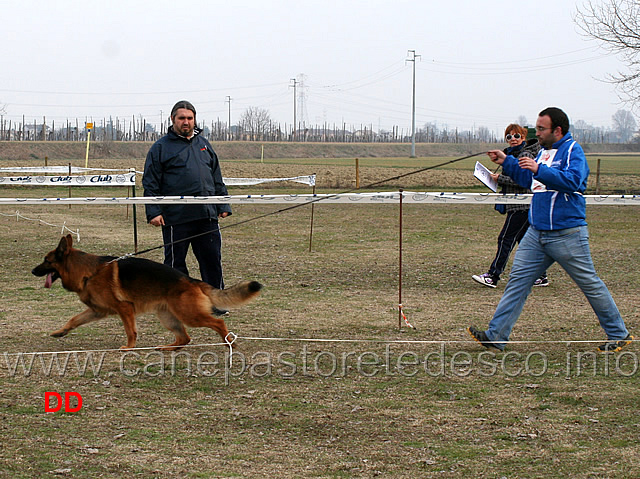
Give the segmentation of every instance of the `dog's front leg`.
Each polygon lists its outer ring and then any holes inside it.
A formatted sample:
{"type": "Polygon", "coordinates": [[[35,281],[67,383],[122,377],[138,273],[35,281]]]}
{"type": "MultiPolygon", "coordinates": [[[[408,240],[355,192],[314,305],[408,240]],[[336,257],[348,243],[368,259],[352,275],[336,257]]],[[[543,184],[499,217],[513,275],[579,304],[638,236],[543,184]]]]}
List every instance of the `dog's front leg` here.
{"type": "Polygon", "coordinates": [[[118,302],[117,309],[118,313],[122,321],[127,338],[127,342],[126,346],[122,346],[120,349],[130,349],[135,348],[137,337],[137,329],[135,317],[135,310],[132,303],[126,302],[118,302]]]}
{"type": "Polygon", "coordinates": [[[49,334],[54,337],[62,337],[67,335],[71,330],[76,328],[84,324],[94,321],[102,319],[107,316],[107,314],[98,312],[93,310],[89,308],[83,312],[73,317],[61,328],[49,334]]]}

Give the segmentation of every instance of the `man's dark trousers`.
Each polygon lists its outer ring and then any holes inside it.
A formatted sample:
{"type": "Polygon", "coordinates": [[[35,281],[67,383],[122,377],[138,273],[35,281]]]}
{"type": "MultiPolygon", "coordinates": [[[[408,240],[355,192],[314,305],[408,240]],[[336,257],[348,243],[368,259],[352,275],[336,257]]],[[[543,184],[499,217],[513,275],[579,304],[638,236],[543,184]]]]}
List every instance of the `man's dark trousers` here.
{"type": "Polygon", "coordinates": [[[165,257],[164,263],[188,275],[188,270],[186,264],[186,255],[191,244],[193,252],[199,265],[202,280],[219,289],[224,289],[223,274],[221,260],[221,236],[217,220],[209,219],[203,219],[186,223],[162,227],[165,257]]]}

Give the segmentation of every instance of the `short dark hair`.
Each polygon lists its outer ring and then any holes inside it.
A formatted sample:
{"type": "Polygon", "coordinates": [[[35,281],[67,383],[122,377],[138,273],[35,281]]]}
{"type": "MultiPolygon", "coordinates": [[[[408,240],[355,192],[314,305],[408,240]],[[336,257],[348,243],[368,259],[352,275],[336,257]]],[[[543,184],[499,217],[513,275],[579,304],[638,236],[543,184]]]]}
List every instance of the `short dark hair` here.
{"type": "Polygon", "coordinates": [[[562,135],[566,135],[569,130],[570,125],[568,117],[564,111],[559,108],[555,107],[547,107],[539,113],[539,116],[549,116],[551,120],[552,129],[559,127],[561,127],[562,135]]]}
{"type": "Polygon", "coordinates": [[[186,109],[192,111],[194,115],[194,120],[196,116],[196,111],[194,106],[188,101],[184,100],[181,100],[176,103],[172,108],[170,117],[173,119],[173,118],[177,112],[178,109],[186,109]]]}

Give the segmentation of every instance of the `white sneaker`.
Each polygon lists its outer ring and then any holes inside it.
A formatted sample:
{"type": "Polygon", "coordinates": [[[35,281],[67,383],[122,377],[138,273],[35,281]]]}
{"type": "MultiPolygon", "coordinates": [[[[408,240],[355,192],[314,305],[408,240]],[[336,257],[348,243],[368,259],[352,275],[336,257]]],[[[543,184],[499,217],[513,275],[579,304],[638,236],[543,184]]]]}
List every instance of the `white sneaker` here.
{"type": "Polygon", "coordinates": [[[540,277],[534,282],[533,286],[538,287],[545,287],[549,286],[549,282],[547,277],[540,277]]]}
{"type": "Polygon", "coordinates": [[[496,288],[498,281],[488,273],[485,273],[481,275],[474,275],[473,274],[472,279],[477,282],[491,288],[496,288]]]}

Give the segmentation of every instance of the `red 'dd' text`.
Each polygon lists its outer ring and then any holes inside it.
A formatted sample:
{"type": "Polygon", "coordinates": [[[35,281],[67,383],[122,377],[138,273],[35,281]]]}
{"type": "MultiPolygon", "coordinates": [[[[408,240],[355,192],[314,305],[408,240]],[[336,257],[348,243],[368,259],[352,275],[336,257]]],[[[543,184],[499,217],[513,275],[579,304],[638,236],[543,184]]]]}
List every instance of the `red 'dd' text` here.
{"type": "Polygon", "coordinates": [[[57,412],[64,406],[64,412],[77,412],[81,410],[83,402],[82,397],[78,392],[64,392],[64,403],[62,395],[56,392],[45,392],[45,412],[57,412]],[[71,406],[71,397],[75,397],[77,404],[73,407],[71,406]]]}

